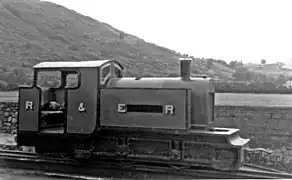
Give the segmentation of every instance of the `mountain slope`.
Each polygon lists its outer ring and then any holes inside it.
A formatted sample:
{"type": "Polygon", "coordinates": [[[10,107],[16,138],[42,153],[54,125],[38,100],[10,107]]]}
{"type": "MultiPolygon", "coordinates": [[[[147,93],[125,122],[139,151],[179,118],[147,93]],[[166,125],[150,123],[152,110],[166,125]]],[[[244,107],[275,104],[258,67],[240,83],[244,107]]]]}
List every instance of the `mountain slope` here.
{"type": "MultiPolygon", "coordinates": [[[[30,77],[25,76],[31,73],[31,66],[42,61],[55,61],[105,59],[114,58],[122,63],[125,67],[126,71],[126,75],[137,75],[141,73],[145,73],[149,75],[167,75],[173,73],[178,74],[178,59],[181,55],[172,50],[158,46],[154,44],[145,42],[144,40],[116,29],[107,24],[83,15],[59,5],[49,2],[34,0],[0,0],[0,53],[1,57],[0,62],[0,86],[14,85],[26,83],[30,81],[30,77]]],[[[215,64],[211,67],[207,67],[206,62],[201,59],[196,59],[193,64],[194,73],[200,73],[220,75],[222,67],[215,64]]],[[[232,75],[232,69],[228,68],[228,76],[232,75]]],[[[226,73],[223,67],[223,73],[226,73]]]]}

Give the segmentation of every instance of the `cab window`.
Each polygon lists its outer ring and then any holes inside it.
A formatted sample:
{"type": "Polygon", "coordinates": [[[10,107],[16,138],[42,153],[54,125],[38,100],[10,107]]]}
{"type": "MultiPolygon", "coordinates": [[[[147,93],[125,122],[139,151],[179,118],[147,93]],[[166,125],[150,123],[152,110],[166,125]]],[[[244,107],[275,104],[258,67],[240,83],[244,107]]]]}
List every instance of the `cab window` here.
{"type": "Polygon", "coordinates": [[[110,65],[108,65],[106,66],[101,69],[100,76],[100,82],[103,83],[105,79],[110,72],[110,65]]]}
{"type": "Polygon", "coordinates": [[[114,70],[116,77],[121,78],[122,76],[122,71],[119,67],[118,68],[116,64],[114,67],[114,70]]]}
{"type": "Polygon", "coordinates": [[[79,74],[76,72],[71,72],[73,73],[68,73],[66,76],[66,88],[77,88],[79,84],[79,74]]]}
{"type": "Polygon", "coordinates": [[[61,79],[61,72],[59,71],[41,71],[37,73],[37,86],[41,88],[57,88],[61,87],[62,84],[61,79]]]}
{"type": "Polygon", "coordinates": [[[104,66],[103,66],[100,71],[100,83],[103,84],[105,80],[105,79],[111,72],[110,73],[111,69],[111,66],[113,66],[113,71],[115,71],[111,73],[114,73],[112,74],[119,78],[121,78],[123,76],[121,68],[118,65],[114,64],[108,64],[104,66]]]}
{"type": "Polygon", "coordinates": [[[214,121],[215,119],[215,104],[214,106],[215,102],[215,93],[211,92],[213,93],[209,93],[209,97],[210,95],[209,99],[210,103],[212,109],[210,110],[212,111],[211,114],[212,114],[211,121],[214,121]]]}

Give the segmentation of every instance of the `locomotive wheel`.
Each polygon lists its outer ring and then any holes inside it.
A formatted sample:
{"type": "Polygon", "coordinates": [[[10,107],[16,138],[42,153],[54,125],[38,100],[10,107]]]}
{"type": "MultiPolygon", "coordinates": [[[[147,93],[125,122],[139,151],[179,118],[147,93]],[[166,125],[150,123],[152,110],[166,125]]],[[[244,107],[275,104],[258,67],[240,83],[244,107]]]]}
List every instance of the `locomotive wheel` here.
{"type": "Polygon", "coordinates": [[[72,153],[68,152],[60,152],[59,154],[60,158],[65,159],[71,159],[73,157],[73,153],[71,152],[72,153]]]}
{"type": "Polygon", "coordinates": [[[39,156],[45,156],[46,153],[44,148],[37,146],[34,147],[35,151],[35,154],[39,156]]]}
{"type": "Polygon", "coordinates": [[[79,152],[75,152],[74,154],[74,158],[78,160],[88,160],[92,157],[91,152],[85,152],[81,153],[79,152]]]}

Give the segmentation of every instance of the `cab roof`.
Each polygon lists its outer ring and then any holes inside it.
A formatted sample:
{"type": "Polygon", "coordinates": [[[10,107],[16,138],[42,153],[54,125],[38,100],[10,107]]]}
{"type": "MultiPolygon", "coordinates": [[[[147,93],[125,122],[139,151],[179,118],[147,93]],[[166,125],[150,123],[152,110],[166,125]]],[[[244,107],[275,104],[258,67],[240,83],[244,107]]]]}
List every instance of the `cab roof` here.
{"type": "Polygon", "coordinates": [[[110,62],[113,63],[117,64],[122,70],[123,68],[123,67],[119,62],[115,60],[110,59],[108,60],[101,60],[83,61],[64,61],[46,62],[42,62],[37,64],[32,68],[39,69],[56,68],[91,68],[100,67],[110,62]]]}

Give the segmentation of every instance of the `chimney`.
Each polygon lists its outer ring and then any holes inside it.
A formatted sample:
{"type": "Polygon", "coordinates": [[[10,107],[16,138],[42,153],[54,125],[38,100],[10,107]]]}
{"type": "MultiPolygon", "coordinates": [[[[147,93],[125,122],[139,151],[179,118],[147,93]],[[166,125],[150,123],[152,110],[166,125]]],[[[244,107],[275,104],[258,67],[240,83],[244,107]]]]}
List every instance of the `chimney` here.
{"type": "Polygon", "coordinates": [[[191,77],[191,72],[192,70],[191,71],[192,67],[191,66],[192,62],[192,58],[181,58],[179,59],[180,61],[180,75],[183,80],[189,80],[191,77]]]}

